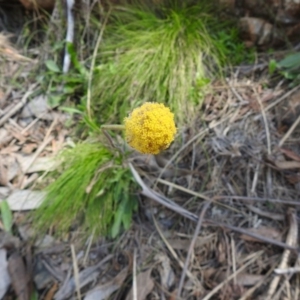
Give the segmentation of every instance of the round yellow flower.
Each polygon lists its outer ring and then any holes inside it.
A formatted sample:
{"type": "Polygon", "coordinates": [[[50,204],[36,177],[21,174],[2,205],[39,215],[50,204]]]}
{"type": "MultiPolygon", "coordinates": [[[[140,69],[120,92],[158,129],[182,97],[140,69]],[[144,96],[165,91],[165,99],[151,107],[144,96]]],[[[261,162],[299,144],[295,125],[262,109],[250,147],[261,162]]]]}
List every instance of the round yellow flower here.
{"type": "Polygon", "coordinates": [[[176,132],[176,128],[174,120],[174,116],[170,109],[159,103],[146,102],[140,107],[133,110],[129,117],[124,119],[125,127],[125,134],[127,142],[130,146],[142,153],[147,154],[157,154],[168,147],[174,139],[176,132]]]}

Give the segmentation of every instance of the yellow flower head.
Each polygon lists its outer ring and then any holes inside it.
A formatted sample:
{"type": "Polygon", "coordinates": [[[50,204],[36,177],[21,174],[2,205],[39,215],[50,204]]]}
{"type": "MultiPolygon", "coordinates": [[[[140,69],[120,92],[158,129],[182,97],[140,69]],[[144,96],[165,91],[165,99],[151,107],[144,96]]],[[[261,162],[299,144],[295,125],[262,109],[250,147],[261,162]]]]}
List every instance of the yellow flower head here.
{"type": "Polygon", "coordinates": [[[146,102],[140,107],[133,110],[129,117],[124,119],[125,125],[125,134],[127,142],[130,146],[142,153],[147,154],[157,154],[168,147],[174,139],[176,132],[176,127],[174,121],[174,116],[170,109],[159,103],[146,102]]]}

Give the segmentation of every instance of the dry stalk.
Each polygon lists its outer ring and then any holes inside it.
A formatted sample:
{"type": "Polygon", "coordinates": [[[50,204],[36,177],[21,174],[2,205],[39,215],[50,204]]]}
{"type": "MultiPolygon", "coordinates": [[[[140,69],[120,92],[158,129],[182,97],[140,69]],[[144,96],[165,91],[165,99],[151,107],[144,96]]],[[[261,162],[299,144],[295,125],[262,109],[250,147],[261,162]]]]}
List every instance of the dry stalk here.
{"type": "Polygon", "coordinates": [[[133,293],[133,300],[138,300],[137,295],[137,251],[135,247],[134,251],[133,264],[133,289],[132,287],[133,293]]]}
{"type": "Polygon", "coordinates": [[[183,270],[181,276],[179,284],[179,286],[177,294],[178,298],[182,295],[181,294],[185,278],[188,267],[190,260],[190,258],[194,249],[195,243],[200,231],[201,225],[202,225],[204,216],[208,208],[211,203],[211,201],[205,203],[203,208],[200,214],[198,221],[192,240],[190,244],[185,262],[183,270]]]}
{"type": "Polygon", "coordinates": [[[280,141],[279,143],[279,147],[282,147],[286,140],[288,139],[295,129],[300,123],[300,115],[299,115],[295,122],[293,124],[288,131],[280,141]]]}
{"type": "Polygon", "coordinates": [[[79,275],[79,270],[76,256],[75,249],[73,244],[71,244],[71,250],[73,265],[74,277],[76,286],[77,298],[79,300],[81,300],[82,297],[81,296],[80,288],[79,275]]]}
{"type": "MultiPolygon", "coordinates": [[[[290,228],[286,241],[286,244],[291,246],[295,246],[297,243],[298,233],[298,229],[297,218],[294,210],[291,209],[288,213],[290,228]]],[[[267,293],[267,300],[271,300],[273,298],[281,278],[280,276],[275,276],[272,281],[269,287],[269,289],[267,293]]],[[[288,267],[288,263],[291,251],[287,249],[285,249],[282,256],[281,262],[278,267],[280,269],[284,269],[288,267]]]]}

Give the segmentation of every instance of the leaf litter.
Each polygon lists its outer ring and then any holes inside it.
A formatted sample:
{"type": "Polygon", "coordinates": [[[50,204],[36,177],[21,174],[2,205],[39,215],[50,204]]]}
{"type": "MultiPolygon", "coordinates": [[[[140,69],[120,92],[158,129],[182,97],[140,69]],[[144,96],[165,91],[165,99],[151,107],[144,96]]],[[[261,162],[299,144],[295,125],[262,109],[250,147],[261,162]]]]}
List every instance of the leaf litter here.
{"type": "MultiPolygon", "coordinates": [[[[116,299],[132,299],[135,293],[138,299],[149,297],[156,299],[175,299],[184,262],[187,257],[196,226],[194,216],[200,216],[205,201],[212,201],[192,250],[182,293],[182,299],[248,299],[264,299],[268,296],[299,298],[298,278],[294,276],[275,278],[272,269],[285,270],[298,267],[299,263],[293,249],[298,248],[298,235],[293,221],[299,212],[298,205],[288,201],[298,201],[300,189],[299,164],[300,150],[298,125],[286,136],[297,119],[297,89],[288,97],[289,91],[279,86],[272,89],[262,88],[266,81],[262,76],[257,80],[235,76],[224,83],[214,82],[213,92],[205,97],[199,120],[191,121],[182,132],[182,141],[174,145],[158,159],[141,157],[135,154],[131,157],[133,166],[150,191],[140,199],[141,209],[131,228],[115,241],[94,238],[91,248],[86,245],[77,247],[76,259],[79,270],[79,289],[86,299],[99,299],[116,295],[116,299]],[[132,266],[130,259],[124,259],[124,250],[132,254],[136,248],[138,253],[136,259],[137,273],[135,278],[131,272],[132,266]],[[162,196],[159,203],[154,201],[152,190],[162,196]],[[185,187],[186,191],[177,189],[177,186],[185,187]],[[137,288],[132,288],[134,279],[137,288]],[[293,212],[287,207],[295,207],[293,212]],[[82,250],[86,259],[82,259],[82,250]]],[[[14,226],[21,227],[24,222],[18,211],[33,209],[39,204],[41,193],[36,191],[18,189],[36,182],[55,153],[64,146],[68,133],[64,128],[65,116],[46,106],[44,96],[27,94],[31,99],[24,98],[25,91],[10,90],[0,83],[0,119],[3,125],[0,129],[0,141],[1,199],[7,199],[11,210],[17,211],[13,215],[14,226]],[[24,207],[23,200],[30,196],[31,206],[24,207]],[[58,122],[49,124],[58,116],[58,122]],[[21,103],[16,112],[14,105],[21,103]],[[31,196],[38,192],[39,197],[31,196]],[[34,174],[38,177],[31,181],[34,174]]],[[[67,299],[75,296],[77,288],[68,244],[75,243],[80,233],[75,230],[56,244],[52,241],[45,247],[35,243],[34,252],[36,260],[42,267],[34,267],[33,277],[39,292],[50,299],[67,299]]],[[[25,234],[17,241],[7,235],[0,235],[1,268],[9,261],[15,294],[21,299],[28,299],[30,276],[23,261],[25,234]],[[15,271],[21,269],[22,280],[15,271]]],[[[10,55],[3,70],[9,76],[15,76],[21,64],[25,74],[36,63],[21,56],[12,48],[3,52],[10,55]]],[[[35,85],[32,91],[38,91],[39,87],[35,85]]],[[[32,86],[27,82],[26,91],[32,86]]],[[[9,286],[7,280],[3,290],[9,286]]],[[[2,233],[7,226],[1,226],[2,233]]]]}

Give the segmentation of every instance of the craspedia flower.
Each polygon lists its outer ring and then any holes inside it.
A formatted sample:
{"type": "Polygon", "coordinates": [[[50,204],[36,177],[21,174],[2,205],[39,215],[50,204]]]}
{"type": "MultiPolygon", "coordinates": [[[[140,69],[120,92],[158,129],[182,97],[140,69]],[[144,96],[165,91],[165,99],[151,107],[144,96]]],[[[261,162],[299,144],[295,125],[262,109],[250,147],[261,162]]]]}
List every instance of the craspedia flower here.
{"type": "Polygon", "coordinates": [[[157,154],[168,147],[174,139],[176,132],[176,128],[174,120],[174,116],[170,109],[162,104],[158,103],[146,102],[140,107],[133,110],[128,118],[124,119],[125,127],[125,134],[127,143],[133,148],[144,154],[157,154]]]}

